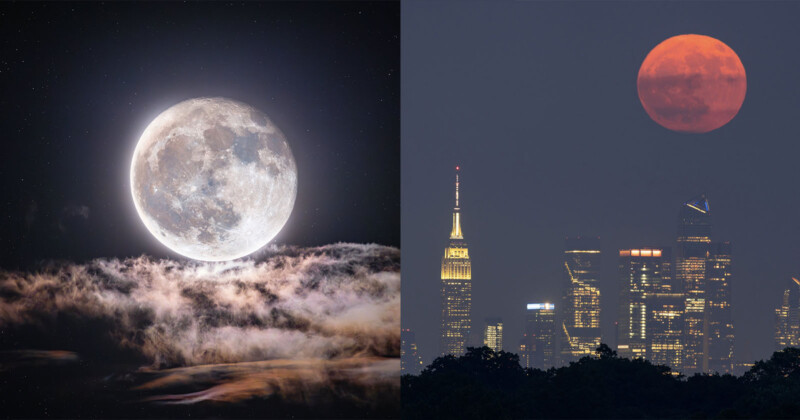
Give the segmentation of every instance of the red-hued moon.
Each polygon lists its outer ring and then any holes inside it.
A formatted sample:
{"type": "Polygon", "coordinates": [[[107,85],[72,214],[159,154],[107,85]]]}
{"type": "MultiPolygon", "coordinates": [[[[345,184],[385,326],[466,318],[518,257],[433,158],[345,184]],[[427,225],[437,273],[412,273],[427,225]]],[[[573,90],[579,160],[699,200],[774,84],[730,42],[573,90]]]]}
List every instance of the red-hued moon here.
{"type": "Polygon", "coordinates": [[[659,124],[671,130],[680,132],[701,133],[709,132],[726,124],[737,114],[744,100],[746,91],[746,75],[741,61],[735,52],[724,43],[714,38],[702,35],[689,34],[672,37],[658,44],[646,57],[639,70],[637,83],[639,98],[648,115],[659,124]]]}

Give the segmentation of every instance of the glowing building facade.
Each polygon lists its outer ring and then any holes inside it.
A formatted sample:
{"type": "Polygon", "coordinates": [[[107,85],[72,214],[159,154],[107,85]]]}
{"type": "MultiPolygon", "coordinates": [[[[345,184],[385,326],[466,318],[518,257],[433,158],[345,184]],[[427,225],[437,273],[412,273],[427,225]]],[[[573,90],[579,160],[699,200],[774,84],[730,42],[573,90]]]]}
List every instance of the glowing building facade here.
{"type": "Polygon", "coordinates": [[[680,287],[675,283],[674,267],[671,248],[667,247],[662,249],[661,285],[660,290],[648,298],[650,302],[648,312],[648,325],[650,326],[649,343],[647,358],[653,363],[670,366],[675,374],[682,369],[683,357],[684,302],[684,296],[680,291],[680,287]]]}
{"type": "Polygon", "coordinates": [[[564,272],[566,280],[565,292],[562,302],[562,310],[558,327],[560,354],[562,363],[574,361],[586,355],[593,355],[601,341],[600,318],[600,292],[598,284],[598,278],[600,257],[599,238],[567,238],[564,254],[564,272]]]}
{"type": "Polygon", "coordinates": [[[524,367],[543,369],[547,369],[555,365],[556,319],[555,305],[551,303],[531,303],[526,305],[525,332],[523,338],[520,343],[521,363],[524,367]]]}
{"type": "Polygon", "coordinates": [[[676,373],[682,369],[683,358],[682,353],[683,347],[682,338],[684,323],[684,294],[675,292],[658,292],[648,297],[648,340],[647,359],[656,364],[669,366],[676,373]]]}
{"type": "Polygon", "coordinates": [[[618,336],[617,351],[621,357],[647,358],[653,325],[648,323],[654,305],[652,300],[657,293],[664,292],[666,288],[662,286],[663,253],[662,249],[641,248],[619,250],[620,296],[620,308],[618,322],[618,336]]]}
{"type": "Polygon", "coordinates": [[[684,295],[683,367],[683,374],[690,374],[703,371],[705,362],[704,347],[704,341],[706,294],[706,265],[710,250],[711,234],[711,216],[707,197],[703,194],[682,204],[679,214],[675,271],[676,281],[682,286],[684,295]]]}
{"type": "Polygon", "coordinates": [[[704,357],[705,364],[703,368],[704,372],[733,373],[734,328],[731,313],[731,267],[732,259],[730,242],[711,243],[706,266],[706,298],[704,328],[704,357]]]}
{"type": "Polygon", "coordinates": [[[416,343],[415,334],[409,329],[401,329],[401,374],[407,374],[418,375],[424,368],[423,361],[416,343]]]}
{"type": "Polygon", "coordinates": [[[676,370],[682,368],[683,294],[675,292],[672,282],[672,267],[671,250],[667,248],[640,248],[619,250],[620,294],[620,309],[617,324],[617,349],[620,356],[647,359],[654,363],[666,365],[676,370]]]}
{"type": "Polygon", "coordinates": [[[441,322],[440,351],[442,355],[450,354],[461,355],[465,350],[465,345],[471,331],[471,301],[472,297],[471,268],[471,262],[466,244],[461,230],[459,200],[459,167],[457,167],[455,187],[455,205],[452,218],[452,227],[449,246],[445,249],[441,267],[441,322]]]}
{"type": "Polygon", "coordinates": [[[775,311],[776,315],[775,338],[775,351],[782,350],[787,347],[800,347],[800,280],[792,277],[792,282],[789,288],[783,292],[780,306],[775,311]]]}
{"type": "Polygon", "coordinates": [[[488,318],[485,320],[483,345],[489,347],[496,352],[503,350],[503,323],[501,318],[488,318]]]}

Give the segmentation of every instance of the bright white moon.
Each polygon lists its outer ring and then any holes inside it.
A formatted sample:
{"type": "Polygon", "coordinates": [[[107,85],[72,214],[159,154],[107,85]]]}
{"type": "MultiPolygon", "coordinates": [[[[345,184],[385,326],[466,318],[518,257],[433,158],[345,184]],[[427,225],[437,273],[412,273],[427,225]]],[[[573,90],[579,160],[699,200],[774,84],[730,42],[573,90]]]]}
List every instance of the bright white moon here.
{"type": "Polygon", "coordinates": [[[133,199],[138,213],[148,230],[161,242],[173,251],[193,259],[209,261],[231,260],[251,254],[271,241],[286,223],[294,206],[297,189],[297,169],[291,150],[283,134],[265,114],[245,104],[224,98],[195,98],[180,103],[164,111],[148,125],[137,144],[132,160],[130,177],[133,199]]]}

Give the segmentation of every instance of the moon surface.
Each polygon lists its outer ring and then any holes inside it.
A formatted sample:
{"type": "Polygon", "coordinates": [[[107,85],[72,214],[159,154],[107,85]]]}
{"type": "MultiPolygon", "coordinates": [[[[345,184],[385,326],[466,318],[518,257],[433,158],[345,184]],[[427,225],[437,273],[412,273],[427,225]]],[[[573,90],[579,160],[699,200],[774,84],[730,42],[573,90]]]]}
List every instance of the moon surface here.
{"type": "Polygon", "coordinates": [[[283,134],[265,114],[246,104],[223,98],[195,98],[176,104],[157,116],[145,129],[134,151],[130,173],[131,188],[136,210],[147,228],[157,239],[173,251],[192,259],[208,261],[224,261],[246,256],[261,248],[274,238],[288,220],[294,205],[297,191],[297,171],[293,154],[283,134]]]}
{"type": "Polygon", "coordinates": [[[741,61],[735,52],[724,43],[714,38],[702,35],[689,34],[672,37],[658,44],[646,57],[640,68],[637,81],[639,98],[648,115],[657,123],[671,130],[680,132],[699,133],[709,132],[726,124],[736,116],[744,100],[746,91],[746,74],[741,61]]]}

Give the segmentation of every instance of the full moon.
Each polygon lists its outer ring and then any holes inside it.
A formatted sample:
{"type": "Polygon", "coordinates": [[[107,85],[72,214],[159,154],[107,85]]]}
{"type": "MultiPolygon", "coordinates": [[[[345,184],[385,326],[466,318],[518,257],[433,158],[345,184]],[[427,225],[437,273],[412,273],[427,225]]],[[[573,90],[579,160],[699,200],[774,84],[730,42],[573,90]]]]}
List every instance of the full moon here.
{"type": "Polygon", "coordinates": [[[736,53],[724,43],[714,38],[702,35],[689,34],[671,37],[657,45],[646,57],[640,68],[637,81],[639,98],[646,112],[654,121],[670,130],[693,133],[705,133],[725,125],[735,117],[744,101],[746,89],[746,77],[743,65],[736,53]]]}
{"type": "Polygon", "coordinates": [[[147,228],[159,241],[175,252],[192,259],[208,261],[224,261],[246,256],[261,248],[274,238],[288,220],[294,205],[297,189],[297,170],[292,152],[283,134],[265,114],[246,104],[223,98],[195,98],[176,104],[157,116],[145,129],[134,151],[130,172],[131,189],[136,210],[147,228]]]}

